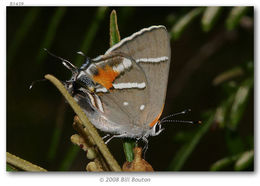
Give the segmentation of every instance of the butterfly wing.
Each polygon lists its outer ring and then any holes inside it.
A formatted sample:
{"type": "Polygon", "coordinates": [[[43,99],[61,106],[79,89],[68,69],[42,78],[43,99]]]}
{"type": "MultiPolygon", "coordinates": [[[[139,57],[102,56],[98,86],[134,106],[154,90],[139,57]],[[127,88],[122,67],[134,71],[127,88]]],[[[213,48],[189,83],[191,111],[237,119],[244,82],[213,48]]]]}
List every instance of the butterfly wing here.
{"type": "MultiPolygon", "coordinates": [[[[137,120],[139,117],[137,110],[140,110],[140,104],[145,104],[148,100],[147,94],[149,93],[148,88],[148,83],[144,71],[132,58],[125,54],[121,55],[117,53],[116,55],[107,55],[110,57],[103,57],[99,60],[94,60],[92,64],[83,72],[88,76],[98,85],[95,90],[95,94],[85,91],[88,102],[93,108],[90,110],[88,104],[81,104],[81,107],[84,108],[85,112],[91,121],[95,126],[103,131],[114,133],[125,133],[125,131],[130,131],[137,130],[133,132],[136,136],[136,132],[140,132],[137,120]]],[[[77,97],[78,104],[84,103],[84,96],[82,97],[77,97]]],[[[84,92],[84,87],[80,91],[84,92]]]]}
{"type": "Polygon", "coordinates": [[[115,45],[105,53],[108,54],[115,51],[120,52],[126,53],[134,59],[139,66],[143,69],[147,79],[149,87],[149,101],[146,103],[150,104],[146,106],[148,114],[143,114],[138,111],[136,111],[140,113],[139,118],[139,123],[143,124],[143,122],[152,126],[156,123],[160,116],[162,112],[164,105],[166,94],[171,55],[170,42],[169,36],[167,31],[164,26],[151,26],[153,27],[146,28],[121,41],[121,42],[115,45]]]}

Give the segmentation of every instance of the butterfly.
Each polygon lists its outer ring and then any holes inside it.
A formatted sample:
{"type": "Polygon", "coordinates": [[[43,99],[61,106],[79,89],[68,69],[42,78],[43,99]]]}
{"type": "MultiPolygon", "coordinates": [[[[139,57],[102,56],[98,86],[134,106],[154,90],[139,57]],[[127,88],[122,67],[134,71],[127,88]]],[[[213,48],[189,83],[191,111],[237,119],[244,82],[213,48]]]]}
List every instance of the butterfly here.
{"type": "MultiPolygon", "coordinates": [[[[85,56],[85,63],[79,68],[67,60],[56,56],[49,52],[49,54],[59,58],[64,66],[72,72],[72,77],[63,83],[68,91],[78,103],[94,126],[103,131],[114,135],[105,142],[108,143],[113,137],[125,137],[137,139],[141,139],[148,144],[148,136],[155,136],[161,133],[163,129],[159,120],[164,108],[167,86],[171,57],[171,51],[169,35],[165,27],[161,26],[152,26],[141,30],[123,39],[105,52],[105,54],[92,59],[85,56]]],[[[81,51],[77,53],[84,55],[81,51]]]]}

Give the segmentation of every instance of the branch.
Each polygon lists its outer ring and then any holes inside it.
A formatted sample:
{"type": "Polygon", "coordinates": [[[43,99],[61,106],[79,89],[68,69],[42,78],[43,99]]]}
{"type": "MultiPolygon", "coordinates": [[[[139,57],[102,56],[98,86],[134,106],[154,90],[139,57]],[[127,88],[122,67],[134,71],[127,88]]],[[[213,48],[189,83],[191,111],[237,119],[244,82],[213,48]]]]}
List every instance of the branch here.
{"type": "Polygon", "coordinates": [[[47,170],[43,168],[33,164],[12,154],[8,152],[6,152],[6,159],[7,163],[8,163],[16,167],[26,171],[37,172],[46,172],[47,170]]]}
{"type": "Polygon", "coordinates": [[[71,141],[81,147],[86,153],[87,158],[91,160],[94,160],[94,162],[90,162],[87,166],[87,170],[90,171],[109,171],[109,167],[104,158],[100,152],[96,147],[95,149],[95,144],[93,140],[88,131],[87,129],[83,127],[83,123],[80,120],[78,116],[76,116],[74,117],[73,128],[81,135],[74,135],[71,137],[71,141]],[[97,167],[97,169],[91,168],[93,167],[97,167]],[[95,165],[92,164],[94,163],[95,165]],[[94,166],[89,166],[92,165],[94,166]]]}

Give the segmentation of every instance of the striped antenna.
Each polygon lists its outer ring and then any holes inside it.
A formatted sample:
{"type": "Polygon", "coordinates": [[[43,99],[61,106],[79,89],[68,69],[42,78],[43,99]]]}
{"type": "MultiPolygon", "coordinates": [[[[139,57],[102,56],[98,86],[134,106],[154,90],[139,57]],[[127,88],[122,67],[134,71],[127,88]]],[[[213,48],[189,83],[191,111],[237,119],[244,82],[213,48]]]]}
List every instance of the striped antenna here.
{"type": "Polygon", "coordinates": [[[192,109],[188,109],[184,110],[184,111],[172,114],[165,117],[160,121],[160,124],[165,123],[170,123],[168,122],[173,123],[180,123],[195,124],[200,124],[203,122],[199,120],[200,121],[196,121],[182,120],[167,120],[168,118],[173,117],[180,115],[184,115],[192,111],[190,110],[192,109]]]}
{"type": "Polygon", "coordinates": [[[53,57],[61,60],[63,65],[73,73],[71,74],[75,74],[78,73],[78,68],[71,63],[69,61],[58,56],[57,56],[49,51],[45,48],[44,49],[49,55],[53,57]]]}

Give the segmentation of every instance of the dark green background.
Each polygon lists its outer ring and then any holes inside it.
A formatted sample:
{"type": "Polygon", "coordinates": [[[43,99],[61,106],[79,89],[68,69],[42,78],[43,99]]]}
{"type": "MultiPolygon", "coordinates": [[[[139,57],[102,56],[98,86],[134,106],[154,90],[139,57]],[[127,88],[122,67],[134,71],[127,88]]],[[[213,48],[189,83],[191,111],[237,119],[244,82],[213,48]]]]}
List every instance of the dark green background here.
{"type": "MultiPolygon", "coordinates": [[[[73,63],[78,56],[76,52],[80,50],[86,33],[90,30],[97,11],[97,7],[41,7],[37,8],[25,7],[7,7],[7,135],[7,151],[49,170],[84,170],[87,163],[84,151],[79,151],[75,158],[64,167],[64,159],[73,147],[69,137],[75,132],[72,127],[74,113],[64,101],[60,93],[48,82],[43,82],[35,85],[32,90],[28,90],[31,82],[43,78],[45,74],[53,74],[61,80],[66,80],[70,78],[70,72],[66,69],[55,59],[49,56],[44,51],[42,47],[46,47],[55,54],[69,60],[73,63]],[[52,30],[54,34],[46,36],[47,32],[53,22],[57,25],[52,30]],[[50,155],[50,148],[57,141],[56,153],[50,155]],[[60,132],[60,138],[53,139],[55,128],[60,132]],[[54,18],[56,11],[60,11],[58,18],[54,18]],[[45,46],[47,40],[49,46],[45,46]]],[[[172,56],[167,95],[163,115],[164,116],[189,108],[193,109],[191,113],[177,119],[196,120],[207,120],[205,113],[217,107],[222,101],[227,99],[228,95],[223,93],[223,86],[212,86],[213,79],[220,74],[235,67],[244,67],[248,61],[254,61],[254,27],[245,28],[239,25],[231,31],[227,31],[225,24],[230,11],[233,7],[224,7],[213,28],[208,32],[203,32],[201,26],[201,16],[196,17],[177,40],[171,40],[172,56]],[[204,47],[205,52],[198,57],[199,52],[204,47]],[[213,46],[213,52],[208,55],[211,49],[207,46],[213,46]]],[[[228,128],[222,128],[213,123],[210,129],[201,139],[181,169],[191,171],[207,171],[213,163],[220,159],[230,155],[234,152],[240,152],[251,149],[253,145],[254,121],[254,106],[253,91],[251,91],[246,108],[236,130],[231,132],[228,128]],[[239,142],[231,144],[236,147],[234,151],[230,150],[230,135],[239,142]]],[[[153,25],[165,25],[170,33],[175,22],[195,7],[114,7],[117,12],[119,29],[122,39],[143,28],[153,25]]],[[[186,140],[191,140],[195,133],[204,125],[173,124],[169,123],[165,125],[166,130],[158,136],[149,138],[149,148],[146,155],[147,160],[155,170],[169,170],[170,163],[186,140]],[[179,141],[174,137],[184,135],[184,141],[179,141]]],[[[110,7],[105,12],[104,17],[99,23],[96,31],[92,37],[93,41],[87,51],[82,51],[92,58],[102,54],[109,48],[109,14],[114,9],[110,7]]],[[[113,139],[108,146],[120,165],[125,161],[121,139],[113,139]]],[[[253,8],[249,8],[245,15],[253,21],[253,8]]],[[[233,170],[232,165],[224,170],[233,170]]],[[[254,170],[252,165],[246,170],[254,170]]],[[[82,57],[79,64],[84,62],[82,57]]]]}

